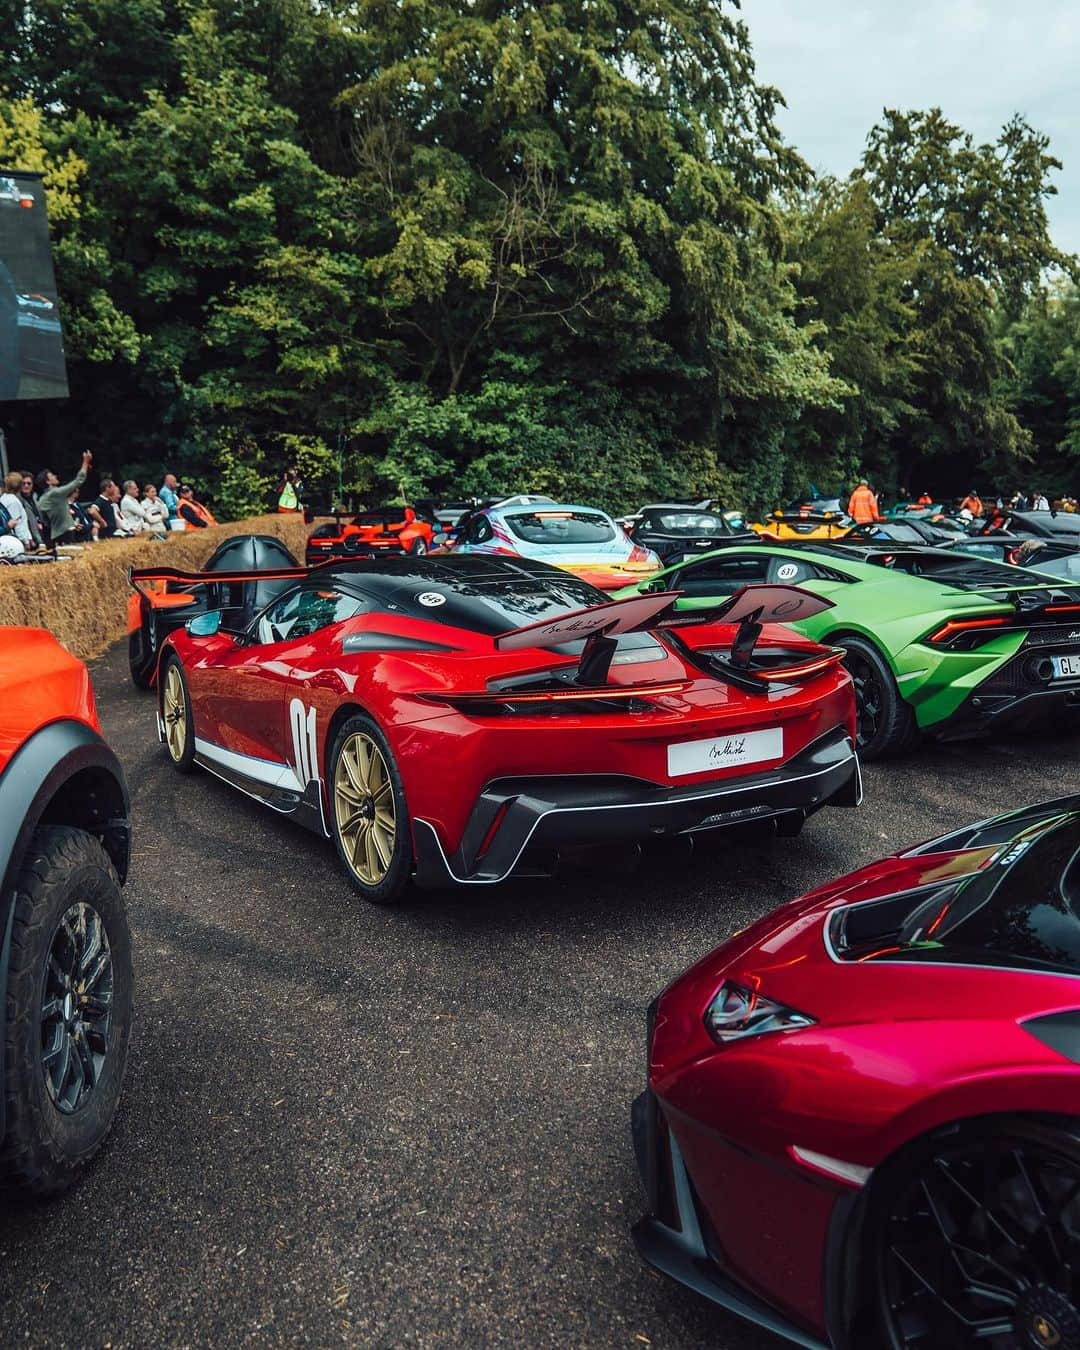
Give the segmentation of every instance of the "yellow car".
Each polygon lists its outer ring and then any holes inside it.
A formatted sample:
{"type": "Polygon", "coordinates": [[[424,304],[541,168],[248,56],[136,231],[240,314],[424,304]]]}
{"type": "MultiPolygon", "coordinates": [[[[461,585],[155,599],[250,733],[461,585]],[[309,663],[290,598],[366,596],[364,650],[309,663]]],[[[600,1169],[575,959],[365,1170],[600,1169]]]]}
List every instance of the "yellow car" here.
{"type": "Polygon", "coordinates": [[[765,538],[775,542],[782,542],[786,540],[821,540],[838,539],[847,535],[853,527],[852,520],[839,510],[817,510],[806,506],[797,509],[779,510],[773,512],[764,523],[751,523],[749,528],[765,538]]]}

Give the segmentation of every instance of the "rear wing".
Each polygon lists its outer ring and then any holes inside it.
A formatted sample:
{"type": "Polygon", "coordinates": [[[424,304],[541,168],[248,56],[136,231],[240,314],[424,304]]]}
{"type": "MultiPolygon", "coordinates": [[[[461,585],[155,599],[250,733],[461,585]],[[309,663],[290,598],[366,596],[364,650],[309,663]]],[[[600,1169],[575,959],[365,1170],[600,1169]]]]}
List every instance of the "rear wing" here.
{"type": "Polygon", "coordinates": [[[153,569],[133,569],[129,571],[129,581],[134,590],[149,599],[164,586],[174,586],[181,590],[213,584],[243,583],[276,580],[301,579],[311,574],[308,568],[287,568],[253,571],[234,571],[186,572],[171,568],[153,569]]]}
{"type": "Polygon", "coordinates": [[[701,610],[677,612],[674,604],[684,594],[680,591],[664,591],[617,600],[571,612],[555,619],[511,630],[494,638],[495,650],[506,651],[532,647],[545,648],[597,635],[612,637],[631,632],[662,628],[666,629],[716,623],[743,624],[795,623],[833,607],[833,602],[794,585],[746,585],[722,603],[701,610]]]}
{"type": "Polygon", "coordinates": [[[493,640],[496,651],[554,648],[564,643],[586,639],[579,666],[578,683],[592,686],[605,684],[616,647],[615,638],[622,634],[660,629],[669,630],[711,624],[738,625],[728,659],[719,664],[727,677],[756,689],[762,687],[762,679],[751,672],[753,650],[765,624],[795,623],[834,607],[834,602],[793,585],[748,585],[718,605],[691,612],[678,612],[674,607],[683,592],[669,591],[641,595],[581,609],[548,621],[521,627],[496,636],[493,640]]]}

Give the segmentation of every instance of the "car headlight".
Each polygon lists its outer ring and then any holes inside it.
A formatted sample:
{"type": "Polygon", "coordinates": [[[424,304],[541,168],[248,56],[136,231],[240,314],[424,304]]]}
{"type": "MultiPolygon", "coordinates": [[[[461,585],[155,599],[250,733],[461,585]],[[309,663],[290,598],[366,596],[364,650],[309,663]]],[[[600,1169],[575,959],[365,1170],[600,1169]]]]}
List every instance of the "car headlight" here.
{"type": "Polygon", "coordinates": [[[815,1018],[787,1007],[746,988],[726,980],[707,1007],[704,1017],[706,1027],[714,1039],[722,1044],[743,1038],[767,1033],[801,1029],[815,1024],[815,1018]]]}

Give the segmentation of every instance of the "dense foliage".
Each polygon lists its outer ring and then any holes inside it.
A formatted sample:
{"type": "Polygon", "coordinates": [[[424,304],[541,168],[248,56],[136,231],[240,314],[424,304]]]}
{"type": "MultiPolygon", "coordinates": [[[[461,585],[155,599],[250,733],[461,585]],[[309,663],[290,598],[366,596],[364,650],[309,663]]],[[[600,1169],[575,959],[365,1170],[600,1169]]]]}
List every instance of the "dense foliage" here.
{"type": "Polygon", "coordinates": [[[6,421],[20,460],[69,459],[88,442],[102,467],[155,473],[166,463],[195,478],[226,513],[263,505],[282,464],[298,461],[309,483],[368,496],[533,488],[618,507],[648,496],[721,496],[759,508],[811,482],[836,488],[864,468],[883,485],[966,487],[972,464],[1002,484],[1029,474],[1033,455],[1050,488],[1071,484],[1080,444],[1079,303],[1066,283],[1046,292],[1047,271],[1071,272],[1049,239],[1044,208],[1056,164],[1044,139],[1018,118],[982,147],[936,112],[885,115],[849,181],[816,181],[775,127],[780,94],[757,83],[747,29],[730,0],[556,0],[0,0],[0,22],[16,36],[0,53],[0,163],[45,170],[68,345],[71,400],[12,409],[6,421]]]}

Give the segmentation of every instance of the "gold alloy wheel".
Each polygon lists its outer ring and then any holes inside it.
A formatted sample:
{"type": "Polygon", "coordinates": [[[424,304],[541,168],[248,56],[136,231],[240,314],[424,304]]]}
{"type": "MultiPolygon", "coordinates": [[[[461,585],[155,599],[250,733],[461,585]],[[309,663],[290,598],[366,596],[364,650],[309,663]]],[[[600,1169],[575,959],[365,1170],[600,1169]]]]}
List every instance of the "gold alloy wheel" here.
{"type": "Polygon", "coordinates": [[[181,760],[185,752],[187,731],[186,714],[186,702],[183,682],[178,666],[171,664],[166,677],[163,699],[163,711],[166,741],[171,758],[177,763],[181,760]]]}
{"type": "Polygon", "coordinates": [[[385,759],[377,743],[364,732],[355,732],[345,741],[338,756],[334,776],[334,808],[338,831],[345,857],[361,882],[369,886],[377,886],[383,881],[392,863],[396,836],[396,812],[393,787],[385,759]]]}

